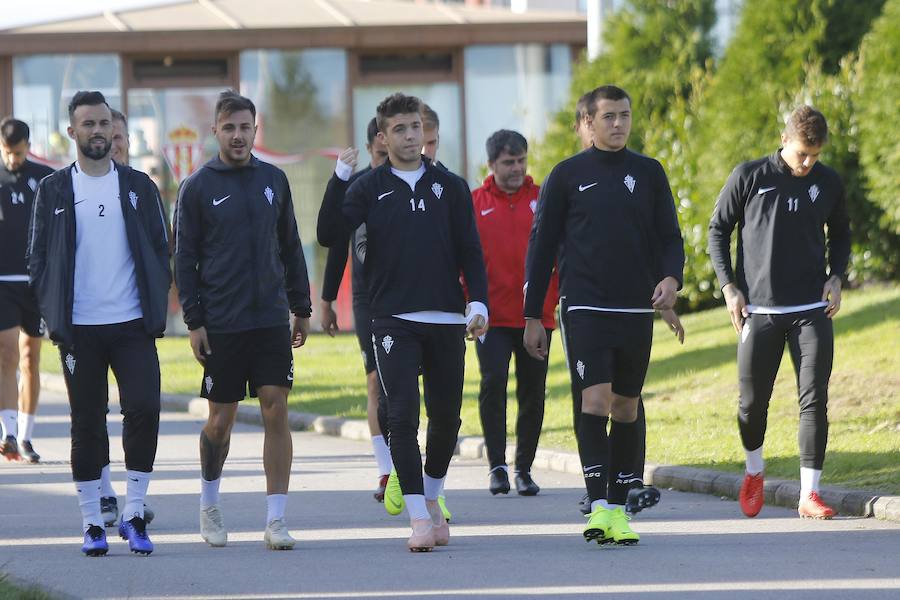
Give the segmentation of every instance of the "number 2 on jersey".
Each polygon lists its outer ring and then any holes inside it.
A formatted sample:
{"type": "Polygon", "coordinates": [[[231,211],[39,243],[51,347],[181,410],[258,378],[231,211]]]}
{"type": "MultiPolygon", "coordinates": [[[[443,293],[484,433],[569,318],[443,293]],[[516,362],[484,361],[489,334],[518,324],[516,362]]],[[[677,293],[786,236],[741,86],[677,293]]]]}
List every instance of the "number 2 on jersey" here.
{"type": "Polygon", "coordinates": [[[420,199],[417,206],[414,198],[410,200],[411,208],[414,213],[417,209],[424,212],[426,209],[424,199],[420,199]]]}
{"type": "Polygon", "coordinates": [[[105,208],[106,207],[102,204],[99,205],[99,217],[103,217],[105,216],[104,212],[105,208]]]}

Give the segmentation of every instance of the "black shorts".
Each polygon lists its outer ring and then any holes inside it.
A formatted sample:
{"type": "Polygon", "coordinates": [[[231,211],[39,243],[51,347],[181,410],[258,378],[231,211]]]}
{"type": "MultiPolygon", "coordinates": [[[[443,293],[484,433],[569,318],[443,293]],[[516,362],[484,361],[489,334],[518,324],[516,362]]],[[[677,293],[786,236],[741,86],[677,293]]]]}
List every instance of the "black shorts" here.
{"type": "Polygon", "coordinates": [[[36,299],[27,282],[14,282],[0,281],[0,330],[4,330],[19,326],[30,337],[43,337],[45,329],[44,323],[41,317],[36,299]]]}
{"type": "Polygon", "coordinates": [[[367,375],[376,370],[376,365],[374,351],[372,341],[372,324],[368,304],[353,302],[353,308],[354,322],[356,335],[360,349],[365,370],[367,375]]]}
{"type": "Polygon", "coordinates": [[[211,354],[206,357],[200,396],[217,403],[235,403],[246,397],[248,390],[251,397],[257,397],[258,387],[272,385],[291,389],[294,376],[294,368],[290,329],[287,325],[230,333],[208,333],[211,354]]]}
{"type": "Polygon", "coordinates": [[[648,368],[652,343],[653,323],[653,313],[623,313],[577,310],[567,312],[567,334],[569,345],[569,366],[572,378],[582,390],[594,385],[611,383],[613,392],[624,397],[636,397],[640,396],[648,368]]]}

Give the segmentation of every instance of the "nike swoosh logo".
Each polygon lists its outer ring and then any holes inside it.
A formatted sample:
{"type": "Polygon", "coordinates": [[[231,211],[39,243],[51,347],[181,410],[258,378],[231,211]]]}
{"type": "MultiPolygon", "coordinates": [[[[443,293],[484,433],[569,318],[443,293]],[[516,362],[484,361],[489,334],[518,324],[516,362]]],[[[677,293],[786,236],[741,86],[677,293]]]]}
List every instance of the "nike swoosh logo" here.
{"type": "Polygon", "coordinates": [[[587,467],[583,467],[584,472],[588,472],[592,470],[603,466],[602,464],[598,464],[596,465],[589,466],[587,467]]]}
{"type": "Polygon", "coordinates": [[[619,472],[618,475],[619,478],[623,478],[634,477],[634,473],[633,472],[626,474],[619,472]]]}
{"type": "Polygon", "coordinates": [[[774,187],[769,187],[767,188],[759,188],[758,192],[757,193],[758,195],[762,195],[768,192],[777,189],[774,187]]]}
{"type": "Polygon", "coordinates": [[[377,196],[377,200],[380,200],[387,196],[392,194],[393,192],[394,194],[394,190],[391,190],[391,191],[381,194],[377,196]]]}
{"type": "Polygon", "coordinates": [[[579,192],[582,192],[594,186],[598,185],[598,182],[593,182],[593,183],[586,185],[579,185],[579,192]]]}
{"type": "Polygon", "coordinates": [[[220,199],[213,199],[212,204],[214,205],[212,206],[217,206],[229,198],[230,198],[230,194],[220,199]]]}
{"type": "Polygon", "coordinates": [[[481,211],[481,215],[484,216],[491,213],[496,209],[494,208],[490,208],[481,211]]]}
{"type": "Polygon", "coordinates": [[[82,201],[74,202],[74,205],[76,206],[86,201],[87,200],[80,200],[82,201]]]}
{"type": "Polygon", "coordinates": [[[54,212],[55,215],[58,215],[65,211],[65,208],[56,208],[54,212]]]}

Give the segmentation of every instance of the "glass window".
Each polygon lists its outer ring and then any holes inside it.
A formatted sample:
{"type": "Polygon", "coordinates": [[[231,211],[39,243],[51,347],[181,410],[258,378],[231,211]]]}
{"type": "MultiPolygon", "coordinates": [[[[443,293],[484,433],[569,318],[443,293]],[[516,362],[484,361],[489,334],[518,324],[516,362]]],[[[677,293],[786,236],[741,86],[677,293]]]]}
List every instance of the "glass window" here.
{"type": "Polygon", "coordinates": [[[526,137],[530,143],[541,139],[546,131],[548,116],[561,108],[567,99],[571,76],[571,48],[565,44],[520,44],[470,46],[465,49],[465,68],[467,157],[468,163],[467,176],[471,184],[480,184],[486,168],[485,141],[495,131],[501,129],[517,130],[526,137]]]}
{"type": "Polygon", "coordinates": [[[61,165],[73,161],[76,155],[74,146],[66,133],[68,125],[68,103],[78,90],[97,90],[103,93],[112,108],[121,108],[121,72],[119,56],[112,54],[21,55],[13,58],[13,110],[16,117],[28,123],[31,129],[31,152],[39,157],[61,165]]]}
{"type": "MultiPolygon", "coordinates": [[[[350,138],[348,116],[347,54],[343,49],[307,49],[298,51],[256,50],[242,52],[240,58],[241,93],[253,100],[257,108],[258,129],[254,153],[259,159],[275,164],[285,171],[290,184],[308,268],[314,307],[320,295],[326,251],[317,244],[315,231],[318,211],[326,185],[333,171],[337,154],[350,138]]],[[[338,306],[341,326],[352,322],[348,307],[338,306]]],[[[349,276],[344,278],[344,283],[349,289],[349,276]]],[[[343,292],[341,299],[350,296],[343,292]]]]}

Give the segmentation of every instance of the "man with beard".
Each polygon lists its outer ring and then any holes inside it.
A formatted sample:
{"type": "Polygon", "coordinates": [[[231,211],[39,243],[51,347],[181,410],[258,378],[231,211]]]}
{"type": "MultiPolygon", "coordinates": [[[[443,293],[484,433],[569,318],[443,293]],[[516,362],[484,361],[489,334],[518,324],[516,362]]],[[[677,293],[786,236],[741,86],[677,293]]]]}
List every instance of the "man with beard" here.
{"type": "Polygon", "coordinates": [[[28,160],[30,130],[27,124],[17,119],[8,118],[0,122],[0,258],[0,423],[2,430],[0,441],[0,453],[8,460],[16,460],[20,457],[33,464],[41,461],[31,442],[40,386],[39,371],[41,340],[44,328],[36,300],[28,285],[27,266],[25,262],[28,222],[37,185],[46,176],[53,172],[50,168],[28,160]],[[16,392],[16,368],[21,370],[21,388],[16,392]]]}
{"type": "Polygon", "coordinates": [[[108,409],[108,372],[111,367],[118,383],[123,421],[123,442],[128,479],[126,500],[118,532],[135,554],[150,554],[154,547],[147,534],[143,508],[157,447],[160,404],[160,370],[154,338],[162,336],[166,325],[167,295],[171,280],[166,225],[158,190],[147,175],[111,161],[112,115],[101,92],[77,92],[70,103],[68,136],[76,141],[77,161],[41,181],[36,195],[28,243],[28,272],[51,338],[59,347],[71,411],[71,464],[82,515],[84,535],[83,552],[89,556],[105,555],[108,549],[100,505],[102,468],[108,454],[109,440],[105,422],[108,409]]]}

